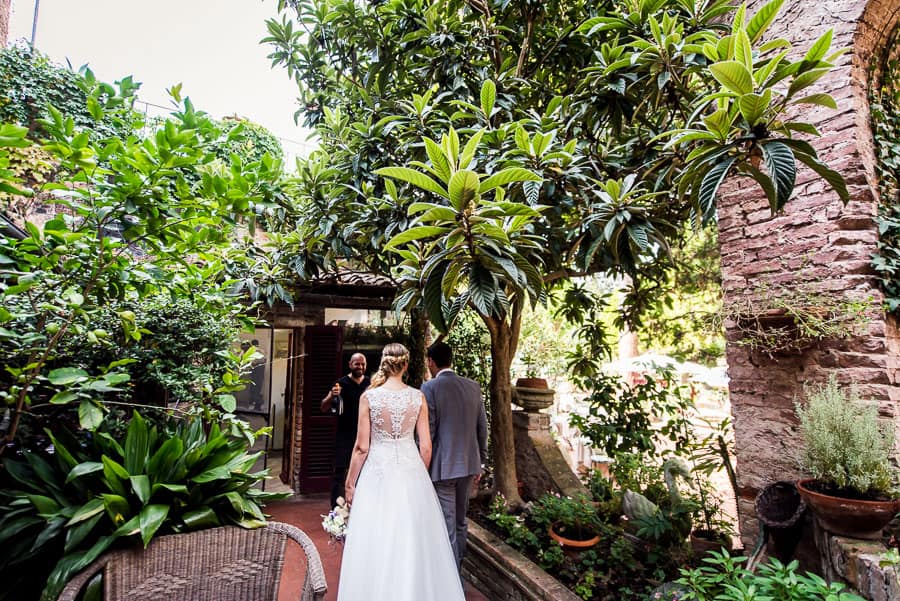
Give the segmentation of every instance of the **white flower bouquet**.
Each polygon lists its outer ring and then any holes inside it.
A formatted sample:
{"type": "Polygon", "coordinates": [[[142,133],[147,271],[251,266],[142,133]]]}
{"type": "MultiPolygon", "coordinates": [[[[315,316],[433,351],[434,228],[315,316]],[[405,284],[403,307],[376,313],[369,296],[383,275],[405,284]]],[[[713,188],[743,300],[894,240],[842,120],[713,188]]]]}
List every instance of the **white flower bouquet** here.
{"type": "Polygon", "coordinates": [[[325,531],[330,535],[332,542],[343,542],[347,533],[349,521],[350,509],[343,497],[339,497],[336,502],[336,506],[326,515],[322,515],[323,519],[322,526],[325,531]]]}

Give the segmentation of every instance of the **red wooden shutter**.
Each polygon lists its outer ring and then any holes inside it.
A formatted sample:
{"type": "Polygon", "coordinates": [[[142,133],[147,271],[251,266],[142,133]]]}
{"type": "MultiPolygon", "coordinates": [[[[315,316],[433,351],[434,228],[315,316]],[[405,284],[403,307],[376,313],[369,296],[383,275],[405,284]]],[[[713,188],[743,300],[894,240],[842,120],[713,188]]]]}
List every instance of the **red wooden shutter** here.
{"type": "Polygon", "coordinates": [[[337,419],[329,413],[322,413],[319,404],[342,373],[342,328],[338,326],[306,326],[304,333],[304,362],[303,383],[300,492],[307,493],[330,491],[337,419]]]}

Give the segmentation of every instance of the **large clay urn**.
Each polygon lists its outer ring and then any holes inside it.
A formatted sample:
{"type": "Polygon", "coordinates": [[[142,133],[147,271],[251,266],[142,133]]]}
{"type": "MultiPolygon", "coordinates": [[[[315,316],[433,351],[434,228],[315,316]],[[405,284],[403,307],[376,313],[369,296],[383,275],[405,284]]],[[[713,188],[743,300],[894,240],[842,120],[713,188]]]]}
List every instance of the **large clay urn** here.
{"type": "Polygon", "coordinates": [[[900,510],[900,500],[869,501],[832,496],[814,490],[816,480],[806,479],[797,482],[797,489],[824,529],[834,534],[861,539],[877,539],[881,537],[883,529],[900,510]]]}

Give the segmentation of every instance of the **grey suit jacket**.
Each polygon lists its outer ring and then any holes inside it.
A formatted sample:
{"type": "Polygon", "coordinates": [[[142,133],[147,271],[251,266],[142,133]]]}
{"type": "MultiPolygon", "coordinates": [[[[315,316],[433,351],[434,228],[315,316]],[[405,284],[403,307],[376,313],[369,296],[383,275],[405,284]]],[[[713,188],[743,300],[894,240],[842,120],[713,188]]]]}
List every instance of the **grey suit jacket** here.
{"type": "Polygon", "coordinates": [[[435,378],[424,383],[421,389],[428,404],[430,429],[433,449],[430,474],[433,481],[437,481],[476,475],[481,472],[481,465],[486,461],[487,443],[487,421],[480,388],[477,382],[460,376],[451,371],[444,371],[435,378]]]}

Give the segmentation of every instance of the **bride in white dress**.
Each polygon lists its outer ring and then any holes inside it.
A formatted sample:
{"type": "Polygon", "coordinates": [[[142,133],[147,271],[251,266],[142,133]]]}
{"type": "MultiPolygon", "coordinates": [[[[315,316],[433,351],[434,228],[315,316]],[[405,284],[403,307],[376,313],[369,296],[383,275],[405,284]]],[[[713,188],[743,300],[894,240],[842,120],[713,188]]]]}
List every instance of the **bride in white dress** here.
{"type": "Polygon", "coordinates": [[[403,345],[394,343],[385,346],[378,372],[372,377],[370,386],[360,399],[358,434],[352,456],[345,488],[346,499],[352,507],[342,561],[338,601],[464,601],[464,594],[440,505],[427,470],[432,453],[427,404],[421,392],[404,384],[402,378],[409,364],[409,352],[403,345]],[[420,442],[417,448],[413,435],[415,431],[420,442]]]}

